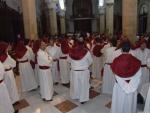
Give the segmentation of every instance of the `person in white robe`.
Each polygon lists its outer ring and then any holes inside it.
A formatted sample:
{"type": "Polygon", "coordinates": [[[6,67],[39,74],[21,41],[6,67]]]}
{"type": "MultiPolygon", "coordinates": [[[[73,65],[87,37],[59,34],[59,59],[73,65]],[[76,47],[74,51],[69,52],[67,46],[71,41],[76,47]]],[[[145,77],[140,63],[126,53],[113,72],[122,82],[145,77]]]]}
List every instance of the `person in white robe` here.
{"type": "Polygon", "coordinates": [[[93,61],[92,57],[89,51],[83,47],[83,43],[82,42],[84,41],[80,41],[78,38],[78,45],[77,45],[73,48],[69,54],[68,63],[69,61],[71,65],[71,69],[70,76],[71,76],[70,81],[70,95],[72,99],[78,99],[81,104],[83,104],[89,100],[89,91],[90,85],[89,81],[90,77],[90,73],[89,68],[93,61]]]}
{"type": "Polygon", "coordinates": [[[45,101],[51,101],[53,96],[54,91],[53,86],[53,80],[51,71],[50,67],[51,69],[52,59],[53,61],[52,57],[49,56],[45,49],[46,49],[47,44],[43,41],[41,41],[40,49],[39,50],[37,54],[37,60],[39,67],[39,72],[40,86],[40,90],[41,98],[45,101]]]}
{"type": "Polygon", "coordinates": [[[11,47],[10,45],[5,42],[0,42],[0,52],[1,52],[0,56],[0,60],[3,64],[4,68],[5,68],[4,81],[7,87],[11,101],[12,101],[12,104],[14,104],[19,101],[19,97],[18,90],[16,84],[15,78],[14,77],[13,68],[17,67],[16,66],[16,61],[13,59],[11,57],[8,53],[10,51],[11,47]]]}
{"type": "Polygon", "coordinates": [[[150,77],[148,68],[147,67],[147,61],[150,56],[150,51],[147,47],[146,49],[146,42],[144,41],[142,42],[141,43],[140,48],[136,49],[135,52],[135,57],[139,59],[142,63],[141,66],[142,70],[142,74],[141,81],[138,91],[139,89],[139,93],[142,87],[142,85],[146,84],[144,83],[149,83],[149,77],[150,77]]]}
{"type": "Polygon", "coordinates": [[[49,56],[51,56],[53,58],[52,67],[51,66],[52,73],[54,84],[58,84],[60,81],[60,79],[58,67],[59,54],[58,51],[59,53],[59,48],[55,45],[54,40],[55,39],[50,39],[49,41],[49,45],[46,49],[47,53],[48,51],[49,56]]]}
{"type": "MultiPolygon", "coordinates": [[[[144,113],[150,113],[150,86],[149,89],[146,100],[144,109],[144,113]]],[[[149,56],[147,63],[148,68],[150,69],[150,58],[149,56]]]]}
{"type": "Polygon", "coordinates": [[[107,43],[103,43],[105,44],[102,49],[101,51],[103,55],[102,57],[103,61],[103,67],[104,67],[106,60],[105,56],[106,52],[105,54],[107,48],[111,47],[110,46],[110,42],[108,41],[107,43]]]}
{"type": "Polygon", "coordinates": [[[14,113],[14,109],[12,105],[11,99],[10,99],[8,91],[6,86],[4,82],[4,76],[5,70],[2,63],[0,61],[0,113],[14,113]]]}
{"type": "Polygon", "coordinates": [[[110,66],[114,58],[112,55],[113,55],[113,54],[116,50],[116,45],[117,41],[114,39],[113,38],[110,42],[111,47],[110,45],[110,47],[106,49],[105,54],[106,61],[104,67],[103,84],[102,82],[102,93],[107,94],[112,94],[115,81],[115,78],[110,66]]]}
{"type": "Polygon", "coordinates": [[[98,38],[96,38],[95,41],[96,43],[92,49],[92,56],[93,60],[92,69],[92,75],[95,79],[102,80],[102,78],[101,75],[102,77],[101,73],[103,66],[103,65],[102,61],[103,63],[102,59],[103,61],[102,56],[101,50],[103,47],[102,40],[98,38]]]}
{"type": "Polygon", "coordinates": [[[122,45],[122,51],[123,51],[121,55],[114,59],[113,63],[111,65],[112,70],[115,75],[115,77],[116,81],[113,89],[112,104],[110,113],[137,113],[137,90],[140,83],[141,77],[141,64],[140,60],[139,60],[135,57],[129,53],[130,48],[130,44],[129,43],[125,43],[123,44],[122,45]]]}
{"type": "Polygon", "coordinates": [[[30,59],[30,63],[34,71],[35,78],[38,85],[39,85],[39,79],[38,74],[38,70],[37,66],[35,62],[36,62],[35,59],[36,61],[35,57],[36,58],[31,45],[31,48],[30,45],[31,41],[28,39],[26,39],[25,42],[26,47],[29,52],[31,60],[30,59]]]}
{"type": "Polygon", "coordinates": [[[61,48],[59,48],[59,57],[60,55],[59,59],[59,63],[60,73],[61,83],[64,85],[68,84],[70,82],[70,78],[69,74],[70,70],[70,66],[68,62],[67,61],[68,54],[69,50],[69,46],[68,41],[67,39],[62,39],[61,44],[61,48]]]}
{"type": "Polygon", "coordinates": [[[19,63],[19,70],[21,81],[21,88],[22,92],[25,92],[37,89],[38,85],[35,78],[34,73],[34,72],[31,66],[30,61],[32,59],[30,55],[30,53],[26,47],[25,47],[23,42],[21,41],[20,41],[17,46],[16,49],[16,54],[17,60],[19,63]]]}

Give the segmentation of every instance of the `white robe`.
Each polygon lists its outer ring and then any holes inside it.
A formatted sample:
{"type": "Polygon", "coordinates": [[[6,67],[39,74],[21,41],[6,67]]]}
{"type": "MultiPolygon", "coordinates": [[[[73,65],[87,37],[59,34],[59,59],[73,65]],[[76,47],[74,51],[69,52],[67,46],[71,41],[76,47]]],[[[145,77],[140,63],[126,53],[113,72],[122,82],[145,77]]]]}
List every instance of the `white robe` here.
{"type": "Polygon", "coordinates": [[[63,54],[60,48],[60,50],[59,54],[60,52],[59,57],[60,55],[59,63],[60,73],[61,83],[65,84],[70,82],[70,75],[69,77],[70,70],[70,66],[68,62],[67,63],[67,59],[61,59],[61,57],[68,57],[68,54],[63,54]]]}
{"type": "Polygon", "coordinates": [[[54,92],[53,85],[52,73],[51,72],[50,66],[52,62],[52,58],[49,56],[47,52],[40,49],[39,50],[37,54],[37,58],[38,64],[40,66],[45,66],[50,67],[49,69],[41,69],[39,68],[39,72],[40,86],[40,90],[41,96],[42,98],[47,100],[51,100],[54,92]]]}
{"type": "MultiPolygon", "coordinates": [[[[103,66],[103,57],[101,57],[103,56],[97,57],[92,54],[93,61],[92,68],[92,75],[97,79],[101,80],[101,73],[103,66]]],[[[101,51],[101,50],[100,49],[100,51],[101,51]]]]}
{"type": "Polygon", "coordinates": [[[51,56],[53,58],[52,67],[51,67],[53,79],[54,83],[59,82],[60,82],[60,78],[58,68],[58,61],[57,60],[59,59],[59,55],[58,51],[59,53],[59,48],[57,46],[53,46],[52,48],[52,46],[48,46],[47,49],[47,51],[50,57],[51,56]]]}
{"type": "MultiPolygon", "coordinates": [[[[150,86],[149,89],[146,100],[144,111],[144,113],[150,113],[150,86]]],[[[150,57],[149,56],[147,63],[147,65],[150,69],[150,57]]]]}
{"type": "Polygon", "coordinates": [[[105,52],[105,56],[106,60],[104,68],[103,82],[102,87],[102,92],[108,94],[112,94],[115,81],[115,78],[113,73],[110,67],[111,62],[112,64],[113,58],[112,56],[115,51],[116,47],[109,47],[111,48],[107,48],[105,52]]]}
{"type": "MultiPolygon", "coordinates": [[[[32,49],[32,48],[27,45],[26,48],[28,49],[30,56],[31,61],[35,62],[35,55],[32,49]]],[[[37,69],[38,65],[36,63],[35,65],[35,69],[33,69],[34,71],[35,78],[38,85],[39,85],[39,80],[38,71],[38,67],[37,69]]]]}
{"type": "MultiPolygon", "coordinates": [[[[12,105],[11,99],[10,99],[8,91],[6,86],[4,82],[4,81],[0,83],[0,113],[14,113],[14,109],[12,105]]],[[[0,80],[3,80],[4,79],[4,75],[5,71],[4,73],[4,68],[1,62],[0,63],[0,80]]]]}
{"type": "Polygon", "coordinates": [[[145,104],[144,113],[150,113],[150,87],[147,95],[147,98],[145,104]]]}
{"type": "MultiPolygon", "coordinates": [[[[150,56],[150,50],[146,48],[143,52],[139,47],[135,52],[135,57],[139,59],[141,61],[142,65],[146,65],[147,63],[147,61],[150,56]]],[[[139,87],[139,92],[141,89],[143,84],[144,85],[145,83],[149,83],[149,69],[148,71],[147,67],[140,67],[142,68],[142,72],[141,83],[139,87]]]]}
{"type": "Polygon", "coordinates": [[[16,67],[16,61],[13,59],[8,55],[7,59],[3,62],[3,63],[5,70],[10,69],[12,70],[10,70],[5,72],[4,79],[4,81],[7,87],[11,101],[12,101],[12,105],[13,104],[18,101],[19,101],[19,97],[18,90],[17,88],[15,79],[14,74],[12,69],[15,67],[16,67]]]}
{"type": "Polygon", "coordinates": [[[112,105],[110,113],[137,113],[137,90],[140,83],[141,75],[141,69],[139,69],[139,70],[133,77],[127,78],[122,78],[116,75],[115,76],[117,83],[116,81],[113,89],[112,105]],[[128,82],[127,84],[126,80],[130,80],[129,84],[128,82]]]}
{"type": "Polygon", "coordinates": [[[79,99],[79,102],[85,102],[89,100],[89,93],[90,83],[89,85],[90,74],[89,69],[88,69],[90,65],[91,65],[93,61],[90,53],[89,52],[80,60],[74,60],[69,57],[68,60],[71,64],[71,70],[70,74],[71,78],[70,83],[70,95],[72,99],[79,99]],[[82,70],[80,71],[75,71],[77,70],[82,70]]]}
{"type": "Polygon", "coordinates": [[[32,59],[28,50],[27,51],[24,56],[20,59],[16,59],[19,61],[23,61],[28,60],[28,62],[20,63],[19,64],[19,70],[21,81],[22,90],[23,92],[30,91],[37,88],[38,86],[36,82],[35,75],[34,77],[34,72],[31,66],[30,61],[32,59]]]}
{"type": "Polygon", "coordinates": [[[106,60],[105,53],[106,55],[106,49],[110,47],[110,43],[106,44],[101,50],[101,53],[103,53],[102,60],[103,58],[103,67],[104,67],[106,60]]]}

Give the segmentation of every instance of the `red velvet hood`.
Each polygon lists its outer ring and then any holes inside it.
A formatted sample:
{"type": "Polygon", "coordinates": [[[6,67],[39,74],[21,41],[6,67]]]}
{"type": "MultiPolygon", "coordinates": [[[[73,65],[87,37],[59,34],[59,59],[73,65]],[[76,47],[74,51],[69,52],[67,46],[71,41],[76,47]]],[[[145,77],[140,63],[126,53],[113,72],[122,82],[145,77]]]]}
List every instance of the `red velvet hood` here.
{"type": "Polygon", "coordinates": [[[7,59],[8,55],[7,56],[6,49],[8,48],[8,44],[4,42],[0,42],[0,61],[3,62],[7,59]]]}
{"type": "Polygon", "coordinates": [[[85,45],[77,45],[71,49],[69,53],[69,56],[74,60],[80,60],[86,55],[88,51],[84,46],[85,45]]]}
{"type": "Polygon", "coordinates": [[[20,59],[21,58],[24,56],[27,50],[27,48],[25,46],[23,41],[19,41],[17,45],[15,50],[16,56],[16,58],[20,59]]]}
{"type": "Polygon", "coordinates": [[[38,51],[40,47],[41,43],[41,41],[40,40],[36,40],[33,44],[33,52],[36,54],[38,51]]]}
{"type": "Polygon", "coordinates": [[[61,49],[63,54],[68,54],[69,52],[69,45],[67,39],[62,39],[61,42],[61,49]]]}
{"type": "Polygon", "coordinates": [[[93,55],[97,57],[98,57],[102,56],[101,49],[104,47],[101,45],[95,45],[95,47],[93,49],[93,55]]]}
{"type": "Polygon", "coordinates": [[[112,71],[117,75],[123,78],[126,78],[131,77],[136,74],[138,70],[139,70],[141,66],[141,62],[136,58],[130,54],[123,54],[119,56],[120,57],[115,58],[112,64],[111,65],[112,71]]]}

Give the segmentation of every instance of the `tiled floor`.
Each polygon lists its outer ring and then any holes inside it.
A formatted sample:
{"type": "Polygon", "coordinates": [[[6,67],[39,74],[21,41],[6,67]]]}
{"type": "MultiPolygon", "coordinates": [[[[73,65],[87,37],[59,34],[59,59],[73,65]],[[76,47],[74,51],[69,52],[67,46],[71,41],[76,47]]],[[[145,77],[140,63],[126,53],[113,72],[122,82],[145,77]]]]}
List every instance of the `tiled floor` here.
{"type": "MultiPolygon", "coordinates": [[[[109,95],[105,95],[100,93],[100,88],[94,89],[93,88],[90,92],[90,101],[82,105],[76,100],[72,100],[69,96],[69,88],[64,86],[60,84],[56,86],[54,86],[55,90],[55,92],[54,96],[53,101],[47,102],[45,102],[40,98],[39,89],[26,93],[22,93],[21,95],[21,99],[22,101],[20,103],[21,105],[18,105],[16,108],[17,109],[19,109],[20,107],[21,106],[21,110],[20,109],[19,113],[110,113],[110,105],[112,104],[108,103],[111,101],[111,97],[109,95]],[[17,107],[19,106],[19,108],[17,107]]],[[[19,78],[17,78],[17,83],[19,86],[19,78]]]]}

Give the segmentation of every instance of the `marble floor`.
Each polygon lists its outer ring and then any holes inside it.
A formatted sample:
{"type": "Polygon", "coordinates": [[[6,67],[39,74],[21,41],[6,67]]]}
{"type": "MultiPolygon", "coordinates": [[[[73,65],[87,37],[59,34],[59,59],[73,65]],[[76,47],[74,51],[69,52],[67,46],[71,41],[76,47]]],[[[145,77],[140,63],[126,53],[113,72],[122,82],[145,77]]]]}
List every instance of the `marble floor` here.
{"type": "MultiPolygon", "coordinates": [[[[40,98],[39,89],[26,93],[20,93],[21,100],[20,105],[16,106],[16,109],[20,109],[19,112],[20,113],[110,113],[110,109],[111,105],[110,100],[111,102],[111,96],[109,95],[105,95],[100,93],[100,87],[94,89],[90,91],[90,101],[82,105],[76,100],[72,100],[69,96],[69,88],[60,84],[54,86],[55,90],[53,101],[49,102],[45,102],[40,98]]],[[[18,76],[17,79],[17,85],[20,86],[20,82],[18,76]]],[[[21,90],[19,87],[19,91],[21,90]]]]}

